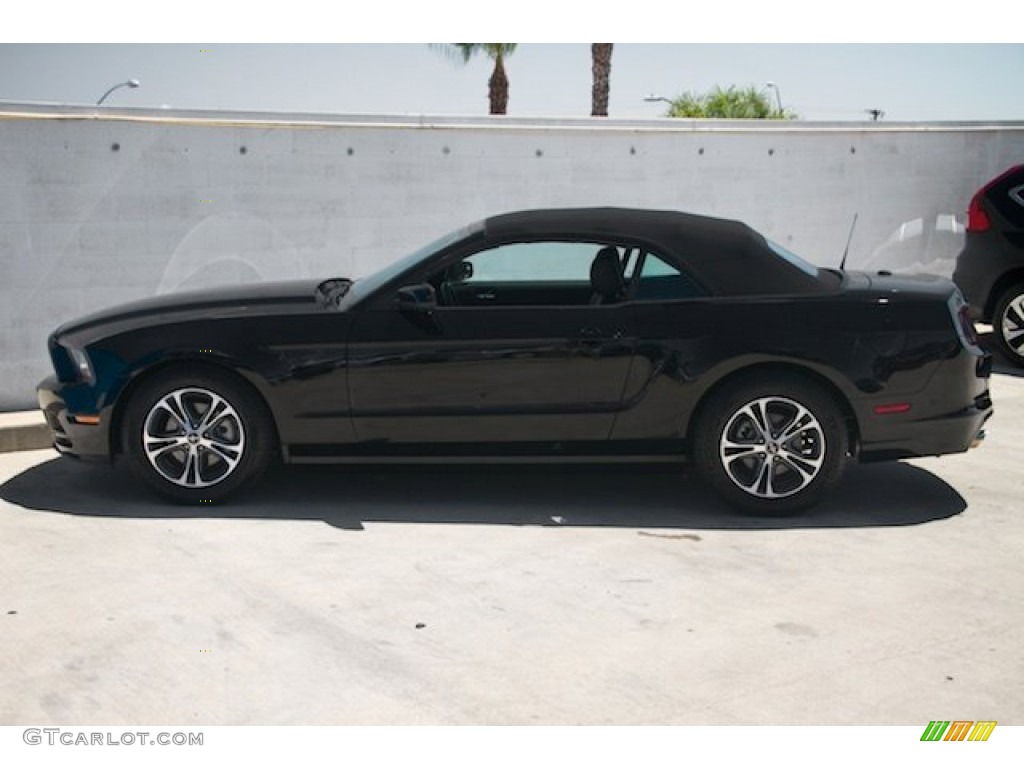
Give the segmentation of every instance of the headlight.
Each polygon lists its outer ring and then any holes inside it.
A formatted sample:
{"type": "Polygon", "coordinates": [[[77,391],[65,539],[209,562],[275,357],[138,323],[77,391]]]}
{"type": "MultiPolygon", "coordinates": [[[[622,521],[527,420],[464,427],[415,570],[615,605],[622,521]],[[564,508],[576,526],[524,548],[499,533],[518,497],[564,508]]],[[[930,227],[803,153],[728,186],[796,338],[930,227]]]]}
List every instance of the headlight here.
{"type": "Polygon", "coordinates": [[[89,358],[83,349],[73,348],[66,348],[76,369],[79,380],[90,383],[95,381],[94,373],[89,358]]]}

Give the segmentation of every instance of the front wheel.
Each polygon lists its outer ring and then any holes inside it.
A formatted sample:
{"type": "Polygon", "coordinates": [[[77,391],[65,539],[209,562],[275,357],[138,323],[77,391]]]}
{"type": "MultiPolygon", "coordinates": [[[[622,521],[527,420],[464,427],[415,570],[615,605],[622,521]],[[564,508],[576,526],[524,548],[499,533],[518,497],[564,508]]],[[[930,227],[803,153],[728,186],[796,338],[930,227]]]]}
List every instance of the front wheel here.
{"type": "Polygon", "coordinates": [[[1024,366],[1024,283],[1018,283],[1007,290],[1002,294],[996,305],[993,321],[994,336],[1001,351],[1012,364],[1019,366],[1024,366]]]}
{"type": "Polygon", "coordinates": [[[273,426],[261,400],[247,388],[228,374],[205,369],[193,371],[182,370],[156,376],[142,384],[129,402],[123,423],[122,445],[135,474],[164,497],[182,503],[215,503],[244,486],[251,485],[264,472],[274,451],[275,440],[273,426]]]}
{"type": "Polygon", "coordinates": [[[693,457],[700,473],[728,503],[746,511],[766,515],[790,514],[814,505],[837,484],[843,471],[848,451],[848,434],[840,412],[830,396],[819,387],[798,376],[772,375],[751,381],[746,379],[712,394],[697,423],[693,443],[693,457]]]}

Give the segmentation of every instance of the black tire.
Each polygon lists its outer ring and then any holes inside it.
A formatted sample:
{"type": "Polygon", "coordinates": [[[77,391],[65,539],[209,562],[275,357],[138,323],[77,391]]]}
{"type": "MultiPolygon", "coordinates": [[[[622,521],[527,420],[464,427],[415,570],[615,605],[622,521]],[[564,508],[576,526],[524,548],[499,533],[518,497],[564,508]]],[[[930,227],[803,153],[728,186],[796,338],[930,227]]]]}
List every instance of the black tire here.
{"type": "Polygon", "coordinates": [[[730,504],[744,511],[760,515],[784,515],[796,513],[815,505],[836,486],[844,470],[849,448],[848,432],[840,411],[830,395],[819,386],[799,375],[754,373],[714,391],[699,415],[693,434],[692,457],[702,477],[730,504]],[[762,428],[766,423],[771,425],[771,437],[765,438],[762,428]]]}
{"type": "Polygon", "coordinates": [[[138,477],[165,498],[184,504],[215,504],[242,488],[252,485],[263,474],[276,451],[276,435],[272,421],[262,400],[245,385],[230,374],[203,367],[172,369],[163,374],[155,374],[134,392],[124,414],[121,443],[128,464],[138,477]],[[203,417],[213,414],[209,425],[202,425],[203,417]],[[185,418],[176,418],[173,411],[185,418]]]}
{"type": "Polygon", "coordinates": [[[994,336],[1001,352],[1008,361],[1017,366],[1024,366],[1024,282],[1012,286],[1003,293],[997,302],[992,320],[994,336]]]}

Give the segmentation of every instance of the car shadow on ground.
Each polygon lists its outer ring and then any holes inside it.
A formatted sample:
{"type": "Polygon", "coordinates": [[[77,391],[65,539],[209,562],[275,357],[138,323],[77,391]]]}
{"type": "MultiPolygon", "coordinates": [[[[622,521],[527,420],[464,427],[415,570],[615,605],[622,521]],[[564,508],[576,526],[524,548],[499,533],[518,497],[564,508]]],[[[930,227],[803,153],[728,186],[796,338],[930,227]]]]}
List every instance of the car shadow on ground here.
{"type": "Polygon", "coordinates": [[[56,458],[26,470],[0,486],[0,498],[27,509],[85,516],[149,519],[183,518],[320,520],[340,529],[359,530],[368,522],[664,528],[739,530],[913,525],[951,517],[966,509],[966,502],[951,486],[929,471],[904,463],[850,465],[838,489],[818,507],[802,515],[777,518],[751,516],[732,510],[690,472],[674,466],[583,465],[513,466],[290,466],[273,468],[255,489],[218,506],[189,507],[163,503],[123,469],[56,458]]]}

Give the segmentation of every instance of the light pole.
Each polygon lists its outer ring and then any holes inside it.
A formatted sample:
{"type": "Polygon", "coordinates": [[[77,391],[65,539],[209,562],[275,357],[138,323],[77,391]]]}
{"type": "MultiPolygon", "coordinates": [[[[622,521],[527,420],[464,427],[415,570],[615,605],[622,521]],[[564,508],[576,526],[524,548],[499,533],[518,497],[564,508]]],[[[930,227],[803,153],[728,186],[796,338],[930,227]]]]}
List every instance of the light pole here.
{"type": "Polygon", "coordinates": [[[671,99],[651,93],[645,96],[643,100],[648,103],[653,103],[662,102],[670,106],[663,116],[670,117],[672,113],[671,111],[674,103],[671,99]]]}
{"type": "Polygon", "coordinates": [[[101,105],[108,96],[121,87],[138,88],[140,85],[140,81],[136,79],[131,79],[126,81],[116,84],[107,90],[100,98],[97,102],[97,106],[101,105]]]}
{"type": "Polygon", "coordinates": [[[765,83],[765,86],[769,88],[774,89],[776,97],[777,107],[780,114],[783,112],[783,108],[781,99],[780,90],[777,84],[770,81],[765,83]]]}

